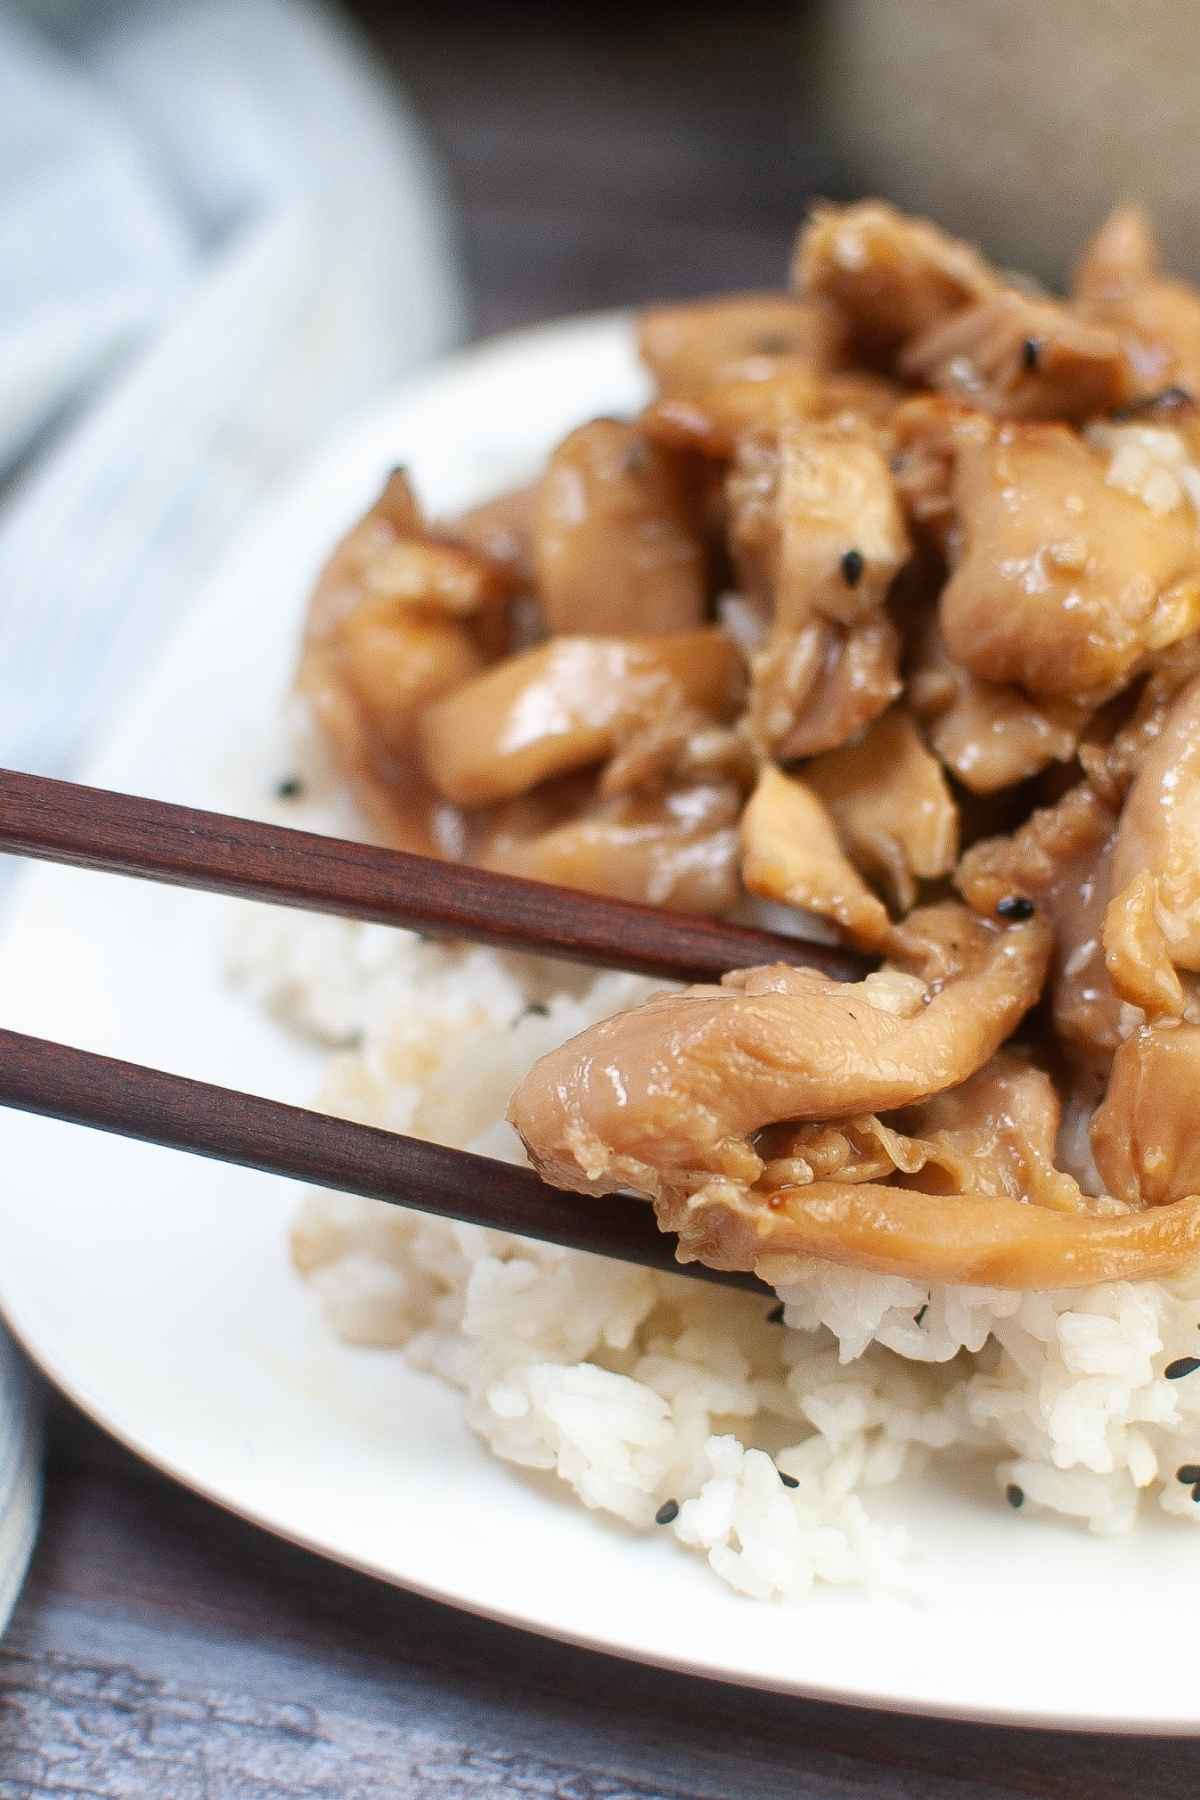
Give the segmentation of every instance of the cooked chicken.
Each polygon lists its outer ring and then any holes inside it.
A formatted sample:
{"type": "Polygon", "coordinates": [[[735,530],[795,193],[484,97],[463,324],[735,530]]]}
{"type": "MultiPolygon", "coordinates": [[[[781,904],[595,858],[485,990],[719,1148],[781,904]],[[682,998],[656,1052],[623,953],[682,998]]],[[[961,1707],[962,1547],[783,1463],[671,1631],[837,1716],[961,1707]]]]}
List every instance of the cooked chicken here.
{"type": "Polygon", "coordinates": [[[1107,1059],[1120,1041],[1120,1000],[1113,988],[1104,961],[1103,924],[1111,889],[1111,862],[1117,817],[1085,782],[1071,789],[1055,806],[1037,810],[1013,836],[984,840],[965,853],[955,880],[968,903],[982,914],[1022,913],[1029,904],[1053,926],[1055,945],[1050,987],[1055,1032],[1070,1051],[1107,1059]]]}
{"type": "Polygon", "coordinates": [[[695,708],[718,720],[731,714],[741,690],[741,664],[731,640],[716,628],[641,637],[559,637],[490,669],[422,713],[420,724],[421,750],[429,777],[448,800],[473,807],[517,795],[541,782],[601,762],[636,728],[674,710],[695,708]]]}
{"type": "Polygon", "coordinates": [[[511,592],[511,579],[503,566],[477,551],[430,537],[402,471],[389,477],[378,500],[340,542],[319,578],[311,600],[298,685],[339,762],[377,828],[396,846],[424,851],[434,848],[430,816],[435,798],[419,775],[413,781],[398,782],[397,771],[414,749],[421,708],[463,683],[483,666],[483,653],[472,630],[473,616],[503,602],[511,592]]]}
{"type": "Polygon", "coordinates": [[[1200,296],[1189,284],[1161,275],[1159,250],[1145,213],[1137,206],[1117,207],[1087,248],[1078,269],[1075,283],[1076,309],[1082,317],[1114,329],[1120,336],[1141,389],[1151,395],[1176,384],[1192,395],[1200,393],[1200,296]]]}
{"type": "Polygon", "coordinates": [[[1200,971],[1200,680],[1199,676],[1184,687],[1169,710],[1155,743],[1146,752],[1121,814],[1112,857],[1112,899],[1104,930],[1112,971],[1123,997],[1153,1013],[1180,1014],[1184,997],[1174,970],[1200,971]]]}
{"type": "Polygon", "coordinates": [[[884,202],[868,201],[846,207],[818,207],[800,233],[793,263],[793,284],[801,295],[830,301],[844,319],[859,351],[867,361],[886,360],[907,341],[973,302],[988,298],[999,286],[998,279],[973,249],[924,220],[905,217],[884,202]]]}
{"type": "Polygon", "coordinates": [[[1109,458],[1090,449],[1062,425],[1006,425],[990,445],[963,444],[957,451],[954,493],[961,533],[956,567],[941,597],[941,625],[947,649],[954,659],[988,681],[1017,683],[1035,696],[1084,696],[1120,685],[1148,653],[1164,648],[1200,625],[1200,545],[1193,508],[1183,503],[1164,512],[1111,480],[1109,458]]]}
{"type": "Polygon", "coordinates": [[[744,589],[772,610],[768,644],[752,658],[749,728],[761,750],[785,758],[815,754],[845,742],[877,717],[899,692],[896,633],[881,610],[891,582],[909,556],[910,545],[886,460],[873,443],[843,434],[829,424],[790,423],[771,441],[744,441],[729,481],[730,544],[744,589]]]}
{"type": "Polygon", "coordinates": [[[654,378],[660,394],[695,395],[730,376],[752,380],[767,378],[785,361],[797,362],[815,369],[834,365],[842,351],[840,326],[833,308],[783,292],[750,292],[643,309],[638,319],[637,345],[640,356],[654,378]]]}
{"type": "Polygon", "coordinates": [[[1159,1208],[1200,1194],[1200,1134],[1196,1130],[1197,1098],[1200,1093],[1200,1026],[1146,1027],[1127,1039],[1116,1052],[1105,1099],[1092,1120],[1091,1138],[1099,1173],[1113,1194],[1131,1206],[1159,1208]]]}
{"type": "Polygon", "coordinates": [[[1166,276],[1141,213],[1119,208],[1090,246],[1067,301],[995,273],[973,249],[880,202],[817,209],[798,239],[792,293],[746,293],[648,309],[637,332],[655,395],[636,420],[594,419],[556,446],[538,483],[435,528],[424,519],[401,472],[337,548],[313,594],[299,683],[363,806],[389,841],[525,876],[704,915],[783,904],[884,962],[846,986],[792,965],[737,972],[719,985],[663,995],[551,1052],[521,1084],[510,1111],[539,1170],[582,1194],[628,1186],[650,1198],[681,1254],[783,1280],[811,1256],[917,1279],[1051,1289],[1166,1272],[1200,1256],[1200,292],[1166,276]]]}
{"type": "Polygon", "coordinates": [[[982,1200],[978,1194],[934,1195],[892,1185],[816,1182],[783,1188],[765,1200],[732,1198],[712,1190],[686,1206],[679,1201],[656,1208],[661,1224],[678,1233],[678,1260],[700,1260],[715,1268],[753,1270],[766,1282],[782,1285],[802,1272],[796,1260],[811,1257],[917,1281],[1019,1289],[1069,1289],[1108,1281],[1149,1279],[1175,1271],[1200,1257],[1200,1198],[1142,1212],[1115,1213],[1107,1207],[1094,1213],[1073,1214],[1002,1197],[982,1200]]]}
{"type": "Polygon", "coordinates": [[[668,454],[631,425],[600,418],[571,433],[552,454],[538,490],[534,508],[533,555],[543,616],[552,633],[621,633],[682,630],[703,622],[707,583],[704,548],[680,474],[668,454]]]}
{"type": "Polygon", "coordinates": [[[994,1053],[1038,995],[1050,950],[1050,929],[1038,919],[1004,928],[979,919],[954,902],[914,912],[898,940],[892,969],[853,984],[838,984],[807,969],[781,966],[733,973],[720,985],[664,995],[590,1028],[540,1061],[519,1086],[509,1111],[536,1168],[558,1185],[592,1193],[628,1186],[651,1197],[696,1193],[714,1181],[745,1191],[759,1178],[764,1163],[749,1140],[775,1121],[848,1118],[911,1104],[965,1080],[994,1053]]]}
{"type": "Polygon", "coordinates": [[[1003,418],[1083,420],[1116,407],[1131,397],[1131,371],[1118,334],[1104,326],[1084,323],[1059,303],[1007,288],[938,322],[908,343],[900,358],[900,372],[972,407],[1003,418]]]}
{"type": "Polygon", "coordinates": [[[737,784],[716,780],[672,785],[651,793],[574,797],[568,806],[539,804],[540,796],[529,796],[497,810],[475,850],[474,857],[483,867],[614,897],[706,916],[728,913],[738,901],[738,819],[743,793],[737,784]]]}
{"type": "Polygon", "coordinates": [[[886,908],[861,878],[843,850],[829,812],[810,787],[767,764],[762,770],[754,793],[742,817],[742,880],[753,894],[808,911],[837,924],[850,940],[868,948],[882,945],[890,928],[886,908]]]}
{"type": "Polygon", "coordinates": [[[1057,762],[1066,763],[1074,756],[1090,709],[1069,698],[1033,700],[1016,686],[982,680],[948,656],[935,614],[913,633],[914,659],[908,678],[907,697],[915,715],[925,724],[931,745],[944,766],[974,794],[993,794],[1009,788],[1057,762]]]}
{"type": "Polygon", "coordinates": [[[858,741],[815,758],[803,771],[804,782],[823,803],[853,864],[871,880],[882,884],[901,913],[910,910],[916,900],[918,880],[932,880],[952,872],[958,853],[958,811],[936,758],[929,752],[908,711],[896,706],[876,721],[858,741]]]}

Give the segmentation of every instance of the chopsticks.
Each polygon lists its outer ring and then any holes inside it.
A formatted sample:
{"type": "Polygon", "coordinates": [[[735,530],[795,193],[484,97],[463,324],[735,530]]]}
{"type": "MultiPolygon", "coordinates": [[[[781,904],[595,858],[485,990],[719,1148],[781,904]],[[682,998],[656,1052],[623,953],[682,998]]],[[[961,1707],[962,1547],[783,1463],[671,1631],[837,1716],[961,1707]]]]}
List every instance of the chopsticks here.
{"type": "Polygon", "coordinates": [[[390,1203],[648,1267],[766,1294],[754,1276],[675,1262],[673,1240],[658,1231],[650,1205],[625,1195],[579,1196],[547,1186],[529,1169],[0,1028],[0,1105],[390,1203]]]}
{"type": "MultiPolygon", "coordinates": [[[[0,769],[0,849],[37,859],[398,926],[433,935],[676,980],[714,980],[730,969],[777,961],[804,964],[837,979],[857,980],[870,965],[852,953],[761,930],[735,926],[312,833],[0,769]]],[[[628,1196],[580,1197],[550,1187],[527,1169],[0,1028],[0,1105],[507,1232],[727,1285],[764,1292],[753,1276],[675,1262],[672,1239],[658,1232],[650,1206],[628,1196]]]]}
{"type": "Polygon", "coordinates": [[[322,912],[581,963],[681,981],[715,980],[728,970],[778,961],[802,963],[838,979],[858,979],[872,965],[852,953],[778,934],[685,915],[388,849],[8,770],[0,770],[0,849],[32,858],[322,912]]]}

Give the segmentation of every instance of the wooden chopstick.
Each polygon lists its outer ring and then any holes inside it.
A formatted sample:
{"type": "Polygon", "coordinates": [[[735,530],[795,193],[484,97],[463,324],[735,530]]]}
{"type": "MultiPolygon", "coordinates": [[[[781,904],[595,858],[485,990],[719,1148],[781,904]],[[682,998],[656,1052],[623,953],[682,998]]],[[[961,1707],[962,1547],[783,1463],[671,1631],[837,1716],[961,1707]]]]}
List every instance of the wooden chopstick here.
{"type": "Polygon", "coordinates": [[[769,1291],[752,1276],[675,1262],[672,1239],[658,1231],[650,1205],[623,1195],[596,1197],[567,1194],[544,1183],[529,1169],[0,1028],[0,1105],[453,1219],[766,1295],[769,1291]]]}
{"type": "Polygon", "coordinates": [[[12,771],[0,770],[0,848],[23,856],[413,929],[424,933],[669,979],[714,980],[734,968],[781,961],[809,966],[838,979],[859,979],[871,965],[853,953],[786,936],[625,902],[416,855],[12,771]]]}

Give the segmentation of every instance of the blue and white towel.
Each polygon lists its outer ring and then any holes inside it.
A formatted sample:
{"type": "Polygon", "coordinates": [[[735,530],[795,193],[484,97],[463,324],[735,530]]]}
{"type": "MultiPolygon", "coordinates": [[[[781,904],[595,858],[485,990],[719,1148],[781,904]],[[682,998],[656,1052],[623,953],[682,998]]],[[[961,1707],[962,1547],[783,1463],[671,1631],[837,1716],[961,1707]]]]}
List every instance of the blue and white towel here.
{"type": "MultiPolygon", "coordinates": [[[[355,405],[459,337],[464,313],[442,185],[408,110],[335,14],[308,0],[26,0],[0,14],[0,764],[68,776],[114,714],[230,539],[294,462],[313,450],[355,405]]],[[[0,1625],[11,1610],[36,1528],[38,1477],[35,1411],[20,1356],[0,1336],[0,1625]]]]}

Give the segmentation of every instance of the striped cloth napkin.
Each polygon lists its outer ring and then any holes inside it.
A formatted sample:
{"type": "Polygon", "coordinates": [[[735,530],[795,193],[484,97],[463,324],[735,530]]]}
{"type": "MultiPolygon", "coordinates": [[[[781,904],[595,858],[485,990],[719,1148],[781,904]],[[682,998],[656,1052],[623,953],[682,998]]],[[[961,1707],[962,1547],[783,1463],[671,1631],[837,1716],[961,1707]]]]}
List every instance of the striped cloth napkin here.
{"type": "MultiPolygon", "coordinates": [[[[309,0],[33,0],[11,6],[0,13],[0,764],[70,776],[181,615],[219,554],[285,472],[388,381],[459,337],[464,312],[442,186],[408,110],[336,15],[309,0]]],[[[19,1353],[0,1330],[0,1625],[10,1614],[36,1532],[40,1462],[34,1388],[19,1353]]]]}

